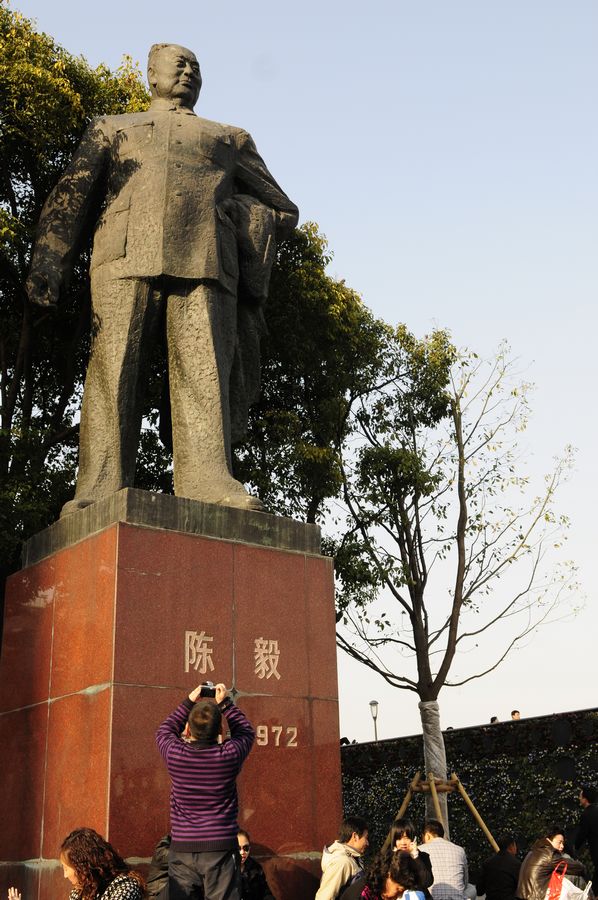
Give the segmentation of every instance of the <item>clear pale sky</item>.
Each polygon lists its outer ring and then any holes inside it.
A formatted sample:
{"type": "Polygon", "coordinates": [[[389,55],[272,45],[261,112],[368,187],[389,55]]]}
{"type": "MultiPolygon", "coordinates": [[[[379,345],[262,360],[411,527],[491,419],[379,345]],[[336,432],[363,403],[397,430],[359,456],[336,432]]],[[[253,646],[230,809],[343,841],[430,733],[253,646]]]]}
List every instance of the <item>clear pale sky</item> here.
{"type": "MultiPolygon", "coordinates": [[[[445,690],[440,697],[443,726],[465,726],[508,716],[512,707],[520,707],[523,717],[598,705],[595,677],[597,547],[596,380],[598,253],[598,2],[587,0],[391,0],[366,4],[350,0],[222,2],[158,3],[153,0],[50,0],[14,0],[13,5],[72,52],[115,68],[125,52],[144,65],[150,44],[165,41],[184,44],[198,53],[204,82],[197,112],[250,130],[271,171],[300,209],[302,220],[316,220],[335,254],[330,272],[358,290],[374,312],[392,323],[403,321],[419,336],[436,326],[451,328],[455,342],[487,355],[506,337],[537,387],[532,403],[535,416],[525,438],[534,472],[542,474],[567,442],[579,448],[575,473],[558,506],[572,518],[568,554],[579,563],[587,606],[572,622],[545,629],[492,675],[463,689],[445,690]]],[[[340,657],[341,733],[364,741],[373,735],[368,700],[380,700],[379,734],[382,738],[419,731],[416,697],[390,688],[365,669],[340,657]]]]}

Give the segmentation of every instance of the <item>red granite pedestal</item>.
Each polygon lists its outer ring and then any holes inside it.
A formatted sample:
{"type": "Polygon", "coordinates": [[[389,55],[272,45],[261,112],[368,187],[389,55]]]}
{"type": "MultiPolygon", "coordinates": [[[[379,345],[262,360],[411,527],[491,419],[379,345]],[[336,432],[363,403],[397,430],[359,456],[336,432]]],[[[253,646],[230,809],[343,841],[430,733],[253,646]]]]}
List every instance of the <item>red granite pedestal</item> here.
{"type": "MultiPolygon", "coordinates": [[[[28,900],[67,896],[56,851],[69,830],[87,824],[105,835],[135,865],[148,861],[159,838],[168,831],[168,778],[154,743],[155,728],[195,685],[207,679],[233,685],[237,702],[257,729],[257,741],[240,778],[240,825],[251,832],[254,855],[262,860],[275,895],[286,900],[312,898],[318,885],[320,849],[336,832],[341,812],[339,743],[332,561],[313,551],[313,531],[307,543],[285,533],[280,543],[274,517],[236,511],[236,524],[226,538],[227,522],[220,521],[210,536],[119,519],[92,533],[46,555],[45,545],[33,549],[43,557],[9,579],[0,674],[0,741],[3,749],[0,779],[2,804],[0,890],[14,882],[28,900]],[[251,527],[243,529],[243,515],[251,527]]],[[[197,503],[206,522],[211,509],[197,503]]]]}

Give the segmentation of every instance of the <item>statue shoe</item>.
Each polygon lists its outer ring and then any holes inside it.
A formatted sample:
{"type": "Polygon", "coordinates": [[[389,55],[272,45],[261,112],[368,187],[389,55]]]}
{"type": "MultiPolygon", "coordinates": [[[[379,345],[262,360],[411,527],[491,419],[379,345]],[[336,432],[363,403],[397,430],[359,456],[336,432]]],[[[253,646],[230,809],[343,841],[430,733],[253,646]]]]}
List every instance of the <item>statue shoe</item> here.
{"type": "Polygon", "coordinates": [[[260,498],[247,492],[242,493],[238,492],[234,492],[223,497],[216,502],[221,505],[261,512],[265,512],[265,507],[260,498]]]}
{"type": "Polygon", "coordinates": [[[190,493],[181,492],[180,496],[186,496],[206,503],[261,512],[265,511],[264,505],[258,497],[247,492],[241,483],[232,478],[221,482],[212,482],[204,489],[190,493]]]}
{"type": "Polygon", "coordinates": [[[95,502],[93,499],[76,498],[64,504],[61,510],[60,518],[63,518],[91,505],[95,502]]]}

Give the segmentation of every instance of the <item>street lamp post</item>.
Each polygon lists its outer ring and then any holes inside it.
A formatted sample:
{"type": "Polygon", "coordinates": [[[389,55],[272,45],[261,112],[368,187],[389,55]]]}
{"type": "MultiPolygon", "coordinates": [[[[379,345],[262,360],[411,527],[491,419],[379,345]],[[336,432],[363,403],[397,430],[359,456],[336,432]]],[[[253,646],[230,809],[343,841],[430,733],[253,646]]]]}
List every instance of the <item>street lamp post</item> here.
{"type": "Polygon", "coordinates": [[[369,704],[374,726],[374,739],[377,743],[378,738],[377,731],[377,725],[378,709],[379,705],[377,700],[372,700],[369,704]]]}

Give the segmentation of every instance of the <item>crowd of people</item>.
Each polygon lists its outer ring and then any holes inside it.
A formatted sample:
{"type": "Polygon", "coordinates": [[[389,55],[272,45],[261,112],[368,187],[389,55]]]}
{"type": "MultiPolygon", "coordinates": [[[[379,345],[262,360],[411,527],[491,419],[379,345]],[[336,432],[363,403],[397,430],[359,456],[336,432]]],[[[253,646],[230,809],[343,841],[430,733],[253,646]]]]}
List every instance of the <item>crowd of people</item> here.
{"type": "Polygon", "coordinates": [[[590,875],[580,861],[574,858],[575,851],[587,843],[594,867],[598,869],[598,792],[594,787],[583,786],[579,797],[583,812],[571,846],[566,845],[564,828],[557,826],[550,826],[534,843],[521,862],[515,837],[511,834],[502,835],[498,842],[498,851],[484,862],[474,883],[470,883],[467,857],[463,848],[447,839],[442,822],[430,818],[423,825],[421,846],[418,845],[416,827],[410,819],[400,818],[393,823],[388,840],[366,868],[362,857],[369,844],[369,831],[366,821],[359,817],[348,817],[341,823],[338,840],[324,849],[322,860],[322,877],[315,900],[414,900],[475,900],[478,896],[491,900],[570,900],[592,897],[590,875]]]}
{"type": "MultiPolygon", "coordinates": [[[[124,861],[111,844],[91,828],[79,828],[67,835],[59,850],[64,876],[72,885],[69,900],[185,900],[275,900],[260,863],[251,856],[250,834],[238,826],[237,778],[255,740],[255,731],[243,712],[233,703],[224,684],[198,685],[160,725],[155,738],[171,780],[170,832],[158,842],[146,881],[124,861]],[[231,736],[222,741],[223,718],[231,736]]],[[[594,866],[598,868],[598,790],[584,785],[579,798],[583,810],[572,848],[566,847],[564,829],[557,827],[547,828],[520,863],[515,839],[511,834],[500,838],[498,852],[485,862],[475,884],[470,883],[465,849],[447,839],[442,822],[430,818],[423,825],[421,847],[418,843],[418,832],[412,820],[400,817],[393,824],[385,845],[365,868],[364,855],[370,843],[367,821],[357,816],[344,818],[336,841],[323,849],[321,882],[314,900],[473,900],[485,894],[486,900],[565,900],[565,896],[548,889],[554,872],[566,868],[567,877],[582,890],[588,875],[573,853],[587,843],[594,866]]],[[[19,889],[10,887],[7,900],[22,900],[19,889]]]]}

